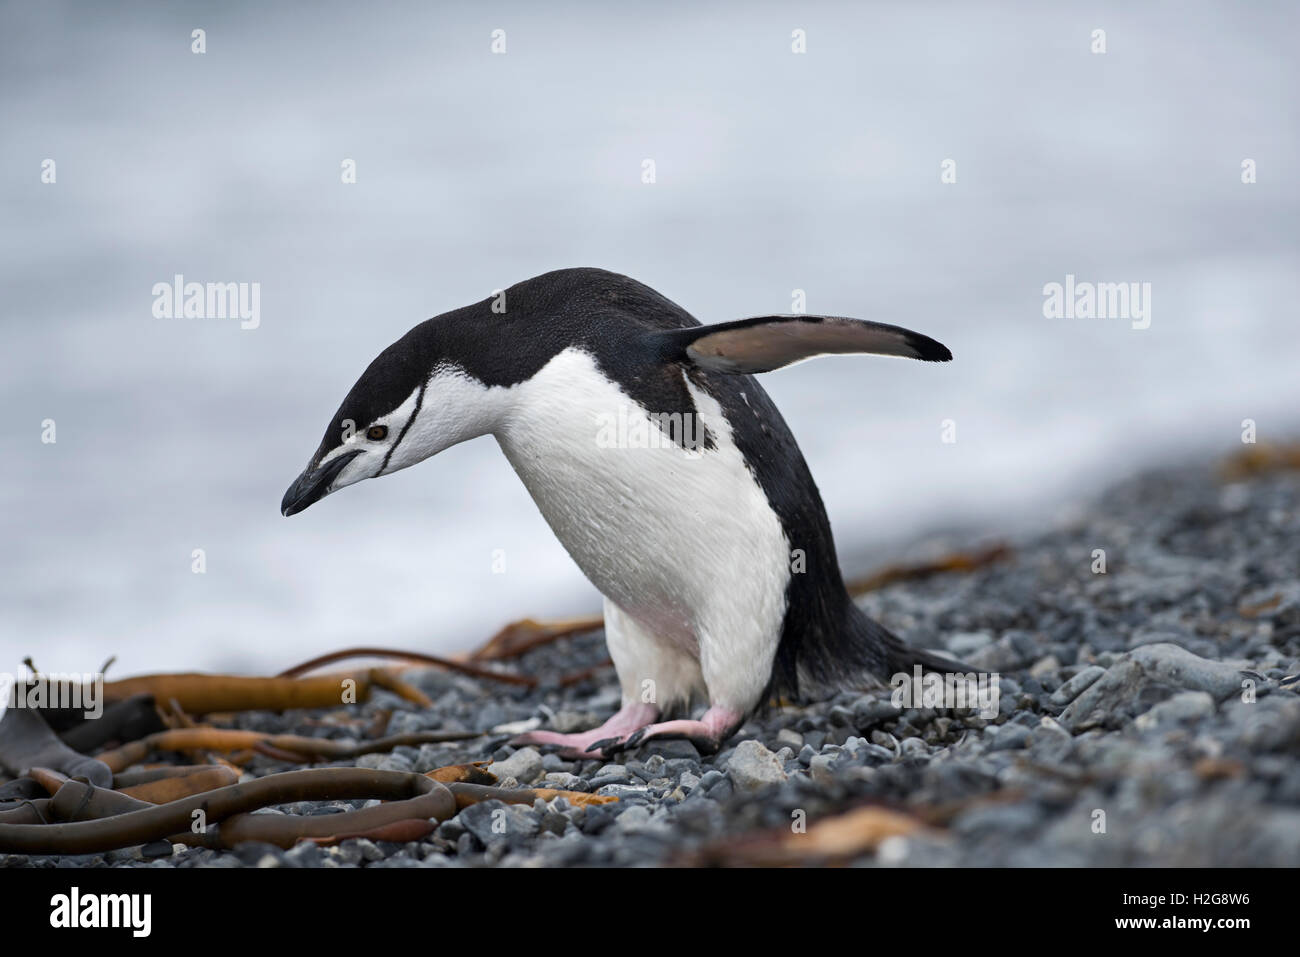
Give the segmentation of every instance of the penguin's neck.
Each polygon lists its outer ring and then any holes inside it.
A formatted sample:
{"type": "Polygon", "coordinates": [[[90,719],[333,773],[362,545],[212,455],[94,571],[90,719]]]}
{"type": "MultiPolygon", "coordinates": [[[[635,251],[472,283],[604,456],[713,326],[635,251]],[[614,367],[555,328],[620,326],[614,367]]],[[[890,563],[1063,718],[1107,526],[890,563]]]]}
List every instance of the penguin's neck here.
{"type": "Polygon", "coordinates": [[[488,386],[454,365],[447,364],[434,370],[424,385],[411,394],[391,416],[398,436],[384,472],[391,472],[411,466],[455,445],[486,434],[499,434],[512,415],[517,399],[517,387],[488,386]]]}

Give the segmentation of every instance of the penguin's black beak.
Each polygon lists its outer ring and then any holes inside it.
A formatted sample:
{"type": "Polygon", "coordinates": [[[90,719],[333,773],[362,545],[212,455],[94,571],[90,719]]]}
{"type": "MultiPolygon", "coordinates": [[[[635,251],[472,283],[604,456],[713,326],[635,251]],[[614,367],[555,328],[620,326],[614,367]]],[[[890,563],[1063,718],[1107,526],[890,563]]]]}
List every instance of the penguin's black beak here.
{"type": "Polygon", "coordinates": [[[352,459],[361,454],[361,450],[354,450],[338,456],[320,468],[306,470],[299,475],[288,488],[282,500],[281,507],[282,515],[288,517],[304,510],[328,493],[330,485],[342,470],[352,459]]]}

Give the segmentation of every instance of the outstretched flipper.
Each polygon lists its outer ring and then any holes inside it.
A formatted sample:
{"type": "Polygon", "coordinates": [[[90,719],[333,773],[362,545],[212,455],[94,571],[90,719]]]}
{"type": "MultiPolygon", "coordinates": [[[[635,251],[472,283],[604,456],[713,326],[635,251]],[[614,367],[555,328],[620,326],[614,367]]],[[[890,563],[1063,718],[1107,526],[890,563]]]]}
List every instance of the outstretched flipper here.
{"type": "Polygon", "coordinates": [[[654,332],[664,358],[671,361],[684,361],[709,370],[740,374],[768,372],[819,355],[842,354],[869,354],[901,357],[940,362],[953,359],[949,349],[930,337],[897,326],[843,317],[807,315],[799,314],[755,317],[720,324],[654,332]]]}

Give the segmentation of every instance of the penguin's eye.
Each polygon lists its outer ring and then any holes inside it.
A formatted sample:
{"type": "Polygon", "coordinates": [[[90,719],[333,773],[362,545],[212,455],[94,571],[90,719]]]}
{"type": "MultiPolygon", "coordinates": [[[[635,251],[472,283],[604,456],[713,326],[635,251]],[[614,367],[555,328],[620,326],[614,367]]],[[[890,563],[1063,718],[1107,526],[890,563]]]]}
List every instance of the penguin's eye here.
{"type": "Polygon", "coordinates": [[[384,439],[388,433],[387,426],[377,425],[370,427],[367,431],[367,437],[373,441],[379,441],[384,439]]]}

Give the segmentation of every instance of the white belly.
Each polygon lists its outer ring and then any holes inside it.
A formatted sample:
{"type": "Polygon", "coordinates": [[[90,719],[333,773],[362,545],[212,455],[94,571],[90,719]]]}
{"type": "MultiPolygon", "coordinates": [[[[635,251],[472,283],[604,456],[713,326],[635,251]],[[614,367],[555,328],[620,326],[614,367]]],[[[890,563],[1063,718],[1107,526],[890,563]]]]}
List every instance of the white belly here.
{"type": "Polygon", "coordinates": [[[778,519],[731,439],[731,429],[715,399],[687,383],[716,447],[689,454],[666,438],[648,418],[644,410],[604,376],[588,353],[572,348],[559,354],[533,378],[515,387],[509,421],[496,433],[501,447],[562,544],[601,593],[661,639],[704,659],[706,679],[710,657],[722,662],[747,656],[758,672],[769,668],[784,618],[791,549],[778,519]],[[660,447],[618,447],[625,438],[633,444],[651,437],[660,447]]]}

